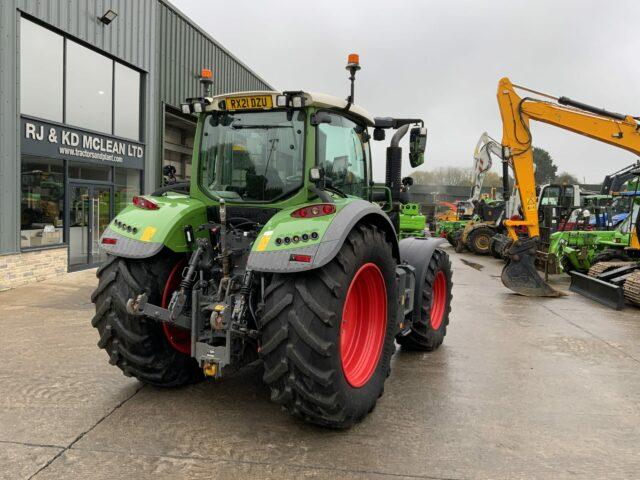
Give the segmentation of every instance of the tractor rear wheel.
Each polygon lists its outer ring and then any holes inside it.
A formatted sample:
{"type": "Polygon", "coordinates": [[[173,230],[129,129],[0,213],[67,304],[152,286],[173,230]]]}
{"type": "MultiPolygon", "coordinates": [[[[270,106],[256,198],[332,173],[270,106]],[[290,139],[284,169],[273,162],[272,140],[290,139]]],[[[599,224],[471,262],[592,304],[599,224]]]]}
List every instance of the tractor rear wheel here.
{"type": "Polygon", "coordinates": [[[373,409],[390,371],[390,360],[395,350],[394,335],[397,325],[395,310],[398,301],[395,274],[396,262],[393,257],[390,243],[383,232],[373,226],[359,225],[348,236],[337,256],[326,265],[316,270],[294,274],[275,275],[265,291],[265,303],[261,323],[260,353],[265,365],[264,381],[270,386],[273,400],[282,405],[292,414],[309,422],[333,428],[346,428],[359,421],[373,409]]]}
{"type": "Polygon", "coordinates": [[[171,294],[179,283],[184,258],[173,255],[160,255],[142,260],[133,260],[110,256],[97,272],[99,283],[91,298],[96,307],[96,313],[91,322],[101,335],[97,345],[108,353],[110,363],[119,367],[125,375],[135,377],[142,382],[162,387],[173,387],[192,383],[202,378],[202,372],[194,359],[190,357],[189,334],[186,330],[175,328],[165,328],[159,323],[143,316],[127,314],[126,301],[146,291],[150,303],[166,307],[171,294]]]}
{"type": "Polygon", "coordinates": [[[491,229],[487,227],[480,227],[472,230],[469,234],[467,239],[467,243],[470,249],[475,253],[479,255],[486,255],[490,253],[490,245],[491,239],[495,232],[491,229]]]}
{"type": "Polygon", "coordinates": [[[433,254],[426,270],[424,286],[422,292],[422,307],[419,321],[413,323],[410,333],[404,336],[397,336],[397,342],[405,348],[409,350],[432,351],[438,348],[443,342],[449,320],[449,314],[451,309],[452,291],[452,272],[451,265],[448,255],[440,249],[436,249],[433,254]]]}

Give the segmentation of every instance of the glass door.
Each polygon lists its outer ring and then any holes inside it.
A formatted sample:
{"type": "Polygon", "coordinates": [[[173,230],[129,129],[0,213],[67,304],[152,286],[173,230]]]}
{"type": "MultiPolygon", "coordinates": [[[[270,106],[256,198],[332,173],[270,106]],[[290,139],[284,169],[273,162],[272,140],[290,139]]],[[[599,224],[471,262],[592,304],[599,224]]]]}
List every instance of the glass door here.
{"type": "Polygon", "coordinates": [[[69,270],[77,270],[94,266],[104,261],[104,254],[100,248],[100,237],[111,220],[112,200],[112,187],[99,185],[75,184],[71,183],[69,187],[69,230],[68,234],[69,244],[69,270]]]}
{"type": "Polygon", "coordinates": [[[91,220],[90,237],[91,241],[90,258],[90,264],[96,264],[101,263],[106,259],[106,255],[100,247],[100,237],[110,222],[111,220],[111,187],[99,186],[92,187],[91,208],[91,220]]]}

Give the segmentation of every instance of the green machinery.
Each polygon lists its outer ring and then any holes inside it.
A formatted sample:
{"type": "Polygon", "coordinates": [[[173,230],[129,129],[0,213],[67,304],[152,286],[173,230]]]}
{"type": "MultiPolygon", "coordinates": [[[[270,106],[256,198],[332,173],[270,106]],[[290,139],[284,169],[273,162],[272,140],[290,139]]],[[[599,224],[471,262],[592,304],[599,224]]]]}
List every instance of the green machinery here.
{"type": "MultiPolygon", "coordinates": [[[[560,267],[548,273],[559,273],[563,271],[568,274],[573,271],[582,272],[588,272],[595,263],[606,261],[628,261],[629,257],[625,250],[630,246],[632,234],[631,215],[627,215],[625,219],[612,230],[591,230],[587,229],[559,231],[550,235],[549,257],[556,260],[548,263],[560,267]]],[[[640,200],[634,195],[629,208],[636,208],[640,200]]],[[[588,210],[584,212],[587,218],[585,223],[589,223],[590,212],[588,210]]]]}
{"type": "Polygon", "coordinates": [[[492,154],[502,158],[502,150],[500,144],[484,132],[479,139],[474,150],[474,165],[472,185],[469,200],[457,202],[456,218],[439,221],[436,227],[435,236],[446,238],[451,244],[457,247],[464,234],[465,238],[464,244],[474,250],[473,245],[486,243],[486,252],[478,249],[477,253],[488,253],[489,241],[493,234],[490,227],[494,223],[492,218],[483,218],[485,213],[490,217],[495,213],[495,209],[491,208],[496,201],[492,199],[481,199],[481,190],[486,173],[492,168],[492,154]],[[470,243],[466,243],[466,237],[478,239],[470,243]]]}
{"type": "Polygon", "coordinates": [[[169,185],[150,195],[139,196],[110,223],[100,240],[108,259],[98,270],[99,285],[91,297],[97,309],[92,322],[99,332],[99,346],[107,352],[111,363],[145,383],[163,387],[182,386],[207,376],[219,379],[258,359],[264,364],[264,381],[271,389],[271,398],[300,419],[340,429],[356,423],[372,410],[388,376],[396,342],[405,348],[430,352],[443,342],[449,320],[452,272],[449,257],[439,247],[443,239],[397,238],[400,222],[417,232],[422,221],[411,206],[400,207],[402,150],[398,142],[409,132],[409,159],[413,168],[423,163],[427,131],[420,119],[375,118],[353,103],[355,72],[360,69],[357,55],[349,55],[351,91],[347,99],[299,91],[277,92],[246,92],[209,97],[210,72],[202,72],[203,94],[182,104],[183,113],[198,115],[190,185],[169,185]],[[382,141],[387,130],[395,131],[387,150],[386,183],[379,189],[371,180],[370,139],[382,141]]]}
{"type": "Polygon", "coordinates": [[[426,216],[421,213],[420,205],[416,203],[407,203],[401,205],[399,225],[399,234],[400,238],[417,237],[425,237],[426,221],[426,216]]]}

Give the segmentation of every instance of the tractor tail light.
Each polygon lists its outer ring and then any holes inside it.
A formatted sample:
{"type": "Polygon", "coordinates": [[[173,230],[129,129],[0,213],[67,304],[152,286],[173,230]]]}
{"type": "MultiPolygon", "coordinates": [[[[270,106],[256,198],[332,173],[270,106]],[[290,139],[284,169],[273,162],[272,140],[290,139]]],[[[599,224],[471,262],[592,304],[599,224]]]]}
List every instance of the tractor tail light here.
{"type": "Polygon", "coordinates": [[[300,262],[309,263],[313,260],[311,255],[293,254],[291,255],[290,256],[290,261],[300,262]]]}
{"type": "Polygon", "coordinates": [[[103,237],[101,241],[102,244],[111,245],[116,245],[117,241],[117,239],[115,238],[103,237]]]}
{"type": "Polygon", "coordinates": [[[323,204],[318,204],[305,207],[298,209],[291,213],[291,217],[296,218],[311,218],[323,216],[332,214],[336,212],[336,208],[334,204],[325,203],[323,204]]]}
{"type": "Polygon", "coordinates": [[[159,208],[158,204],[153,201],[141,196],[134,196],[133,199],[133,204],[138,207],[142,209],[151,210],[158,210],[159,208]]]}

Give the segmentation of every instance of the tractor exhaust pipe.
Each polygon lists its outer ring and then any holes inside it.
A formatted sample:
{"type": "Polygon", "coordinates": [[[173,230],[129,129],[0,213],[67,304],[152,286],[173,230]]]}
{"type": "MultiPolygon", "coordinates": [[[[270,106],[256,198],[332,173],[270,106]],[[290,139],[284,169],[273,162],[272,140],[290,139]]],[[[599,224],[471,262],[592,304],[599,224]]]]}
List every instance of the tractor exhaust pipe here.
{"type": "Polygon", "coordinates": [[[502,271],[501,280],[505,286],[516,293],[524,296],[537,297],[560,297],[566,295],[565,293],[558,291],[553,288],[541,278],[535,266],[535,260],[538,247],[538,237],[533,238],[526,238],[520,239],[512,243],[510,247],[505,251],[504,256],[507,262],[502,271]]]}
{"type": "Polygon", "coordinates": [[[409,128],[408,123],[398,128],[391,140],[390,145],[387,149],[386,154],[386,168],[385,183],[391,192],[391,197],[394,204],[399,203],[401,188],[401,173],[402,149],[399,145],[400,140],[405,136],[409,128]]]}

